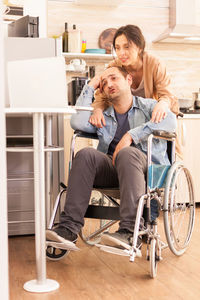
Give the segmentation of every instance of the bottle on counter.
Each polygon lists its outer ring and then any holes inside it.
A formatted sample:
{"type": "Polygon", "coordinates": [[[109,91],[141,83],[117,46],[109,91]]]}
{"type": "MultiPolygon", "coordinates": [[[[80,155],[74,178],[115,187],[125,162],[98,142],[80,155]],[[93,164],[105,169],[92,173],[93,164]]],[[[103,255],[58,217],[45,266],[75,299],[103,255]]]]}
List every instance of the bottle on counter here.
{"type": "Polygon", "coordinates": [[[76,25],[73,25],[73,29],[71,30],[69,30],[68,48],[68,51],[71,52],[76,53],[80,53],[81,51],[81,31],[77,29],[76,30],[76,25]]]}
{"type": "Polygon", "coordinates": [[[62,36],[63,44],[63,52],[68,52],[68,23],[65,23],[65,30],[62,36]]]}
{"type": "Polygon", "coordinates": [[[89,66],[89,74],[88,74],[90,79],[92,79],[95,75],[95,66],[89,66]]]}
{"type": "Polygon", "coordinates": [[[86,40],[82,40],[82,45],[81,52],[84,53],[86,49],[86,40]]]}

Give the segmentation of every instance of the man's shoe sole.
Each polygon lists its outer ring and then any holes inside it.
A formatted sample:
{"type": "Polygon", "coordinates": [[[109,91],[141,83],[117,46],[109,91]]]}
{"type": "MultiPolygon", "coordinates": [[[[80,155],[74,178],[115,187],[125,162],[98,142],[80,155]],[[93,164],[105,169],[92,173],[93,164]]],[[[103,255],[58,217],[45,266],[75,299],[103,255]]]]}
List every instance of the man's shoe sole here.
{"type": "Polygon", "coordinates": [[[46,230],[46,240],[50,242],[62,243],[66,245],[67,246],[69,246],[69,250],[73,250],[76,251],[80,249],[75,245],[75,243],[74,242],[67,240],[58,235],[57,233],[52,230],[46,230]]]}

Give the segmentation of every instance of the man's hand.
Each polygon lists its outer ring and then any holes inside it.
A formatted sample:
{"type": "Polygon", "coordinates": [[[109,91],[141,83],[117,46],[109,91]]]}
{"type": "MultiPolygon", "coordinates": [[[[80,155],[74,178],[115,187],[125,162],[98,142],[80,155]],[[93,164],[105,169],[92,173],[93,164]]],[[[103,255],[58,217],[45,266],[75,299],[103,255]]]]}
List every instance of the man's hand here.
{"type": "Polygon", "coordinates": [[[96,75],[96,76],[92,78],[88,85],[93,87],[95,90],[100,87],[100,81],[101,79],[99,75],[96,75]]]}
{"type": "Polygon", "coordinates": [[[112,162],[114,166],[115,164],[115,162],[116,156],[120,150],[131,145],[133,141],[131,135],[127,132],[122,138],[117,145],[113,154],[112,162]]]}
{"type": "Polygon", "coordinates": [[[98,128],[103,128],[101,127],[106,126],[106,124],[102,109],[98,108],[97,108],[95,109],[94,109],[93,113],[90,118],[89,121],[92,125],[98,128]]]}
{"type": "Polygon", "coordinates": [[[167,115],[167,109],[169,108],[168,104],[164,101],[162,101],[162,100],[158,102],[155,106],[153,110],[152,115],[151,121],[155,123],[158,123],[162,121],[167,115]]]}

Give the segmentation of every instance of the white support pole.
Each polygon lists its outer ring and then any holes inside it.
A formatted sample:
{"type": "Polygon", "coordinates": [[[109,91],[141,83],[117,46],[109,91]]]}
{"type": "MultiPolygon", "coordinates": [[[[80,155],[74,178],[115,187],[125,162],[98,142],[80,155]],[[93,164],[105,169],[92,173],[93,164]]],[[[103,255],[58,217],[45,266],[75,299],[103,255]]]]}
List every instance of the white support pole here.
{"type": "Polygon", "coordinates": [[[45,192],[44,188],[45,184],[44,155],[44,125],[43,114],[41,113],[37,114],[37,113],[33,115],[34,144],[34,174],[35,182],[34,186],[35,194],[35,233],[36,237],[35,244],[36,256],[37,278],[39,284],[44,284],[46,277],[46,267],[45,244],[45,192]]]}
{"type": "MultiPolygon", "coordinates": [[[[49,150],[46,154],[46,222],[47,224],[45,225],[48,225],[50,221],[52,209],[53,207],[52,197],[53,183],[53,153],[50,151],[49,150]]],[[[51,146],[53,145],[52,136],[52,122],[53,124],[52,116],[48,115],[46,117],[46,146],[51,146]]]]}
{"type": "Polygon", "coordinates": [[[1,159],[0,176],[0,232],[0,243],[1,247],[0,256],[0,283],[1,299],[9,300],[9,291],[8,268],[8,232],[7,225],[8,227],[7,216],[7,174],[6,151],[6,138],[5,119],[5,115],[4,111],[5,105],[4,80],[5,80],[4,63],[4,51],[3,46],[4,44],[3,33],[2,10],[3,12],[2,2],[0,2],[0,79],[0,138],[0,155],[1,159]]]}
{"type": "Polygon", "coordinates": [[[54,290],[58,288],[59,284],[56,280],[46,279],[46,247],[45,230],[46,226],[45,217],[45,170],[44,147],[44,113],[33,113],[33,125],[34,147],[34,186],[35,208],[35,239],[36,261],[36,265],[37,279],[29,281],[24,284],[24,289],[31,292],[49,292],[54,290]]]}

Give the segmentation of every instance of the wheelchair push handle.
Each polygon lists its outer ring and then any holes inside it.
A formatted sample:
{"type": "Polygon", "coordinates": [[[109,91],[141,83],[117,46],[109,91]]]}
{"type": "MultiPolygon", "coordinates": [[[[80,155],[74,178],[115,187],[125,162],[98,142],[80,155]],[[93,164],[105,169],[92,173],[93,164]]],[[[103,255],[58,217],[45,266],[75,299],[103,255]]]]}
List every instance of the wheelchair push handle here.
{"type": "Polygon", "coordinates": [[[60,186],[64,189],[67,189],[67,186],[62,182],[60,182],[60,186]]]}

